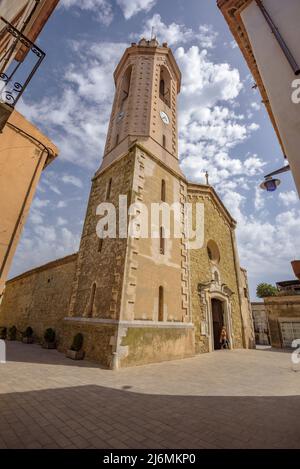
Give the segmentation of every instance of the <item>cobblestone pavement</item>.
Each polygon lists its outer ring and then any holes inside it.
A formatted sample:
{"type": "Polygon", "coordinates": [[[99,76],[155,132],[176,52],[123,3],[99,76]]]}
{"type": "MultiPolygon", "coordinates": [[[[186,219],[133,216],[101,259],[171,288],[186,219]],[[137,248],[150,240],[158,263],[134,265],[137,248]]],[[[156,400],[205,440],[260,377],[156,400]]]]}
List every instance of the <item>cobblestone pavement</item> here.
{"type": "Polygon", "coordinates": [[[198,356],[194,358],[113,371],[105,370],[90,362],[73,362],[54,350],[45,350],[37,345],[27,345],[16,342],[7,342],[8,363],[0,365],[0,448],[295,448],[300,447],[300,372],[292,372],[290,354],[268,350],[248,350],[222,351],[198,356]]]}

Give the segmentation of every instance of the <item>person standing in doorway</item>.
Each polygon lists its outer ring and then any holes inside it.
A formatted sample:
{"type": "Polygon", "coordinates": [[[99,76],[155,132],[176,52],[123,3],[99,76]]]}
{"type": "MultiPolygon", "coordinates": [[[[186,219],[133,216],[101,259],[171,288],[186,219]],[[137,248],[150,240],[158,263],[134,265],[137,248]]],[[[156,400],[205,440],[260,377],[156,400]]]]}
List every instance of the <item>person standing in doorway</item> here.
{"type": "Polygon", "coordinates": [[[221,349],[226,349],[230,347],[228,347],[228,343],[227,332],[225,326],[223,326],[220,335],[220,339],[221,349]]]}

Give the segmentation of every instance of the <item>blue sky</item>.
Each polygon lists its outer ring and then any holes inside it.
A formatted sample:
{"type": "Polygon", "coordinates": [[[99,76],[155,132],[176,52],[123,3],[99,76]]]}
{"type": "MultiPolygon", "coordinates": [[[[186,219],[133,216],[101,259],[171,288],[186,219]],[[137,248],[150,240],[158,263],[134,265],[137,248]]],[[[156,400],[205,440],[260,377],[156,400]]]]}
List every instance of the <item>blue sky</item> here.
{"type": "Polygon", "coordinates": [[[39,46],[47,52],[47,57],[32,82],[18,108],[59,146],[60,157],[44,172],[10,272],[11,276],[77,250],[82,228],[92,176],[101,163],[114,89],[112,73],[126,46],[144,35],[150,36],[152,25],[160,41],[167,41],[172,49],[182,71],[183,83],[179,104],[179,132],[181,165],[188,179],[204,183],[204,172],[208,170],[211,182],[238,223],[237,235],[241,263],[248,271],[251,294],[254,299],[256,285],[261,281],[273,282],[293,278],[290,263],[300,248],[300,227],[299,202],[291,175],[283,175],[280,190],[270,195],[258,189],[263,175],[283,165],[282,153],[258,91],[252,89],[253,79],[214,0],[61,0],[60,5],[48,22],[38,41],[39,46]]]}

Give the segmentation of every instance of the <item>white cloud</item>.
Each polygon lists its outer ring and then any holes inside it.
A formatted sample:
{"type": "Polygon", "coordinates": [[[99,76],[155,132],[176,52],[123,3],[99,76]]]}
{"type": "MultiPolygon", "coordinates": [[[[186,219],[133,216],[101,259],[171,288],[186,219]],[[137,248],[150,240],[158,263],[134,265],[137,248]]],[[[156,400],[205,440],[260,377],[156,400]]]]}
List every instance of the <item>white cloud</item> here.
{"type": "Polygon", "coordinates": [[[67,206],[67,202],[63,200],[62,200],[58,202],[57,207],[59,209],[66,208],[67,206]]]}
{"type": "Polygon", "coordinates": [[[293,190],[291,191],[282,192],[279,194],[279,198],[281,202],[284,206],[289,207],[294,204],[299,203],[299,199],[297,193],[293,190]]]}
{"type": "Polygon", "coordinates": [[[27,225],[15,255],[12,275],[16,275],[37,266],[42,265],[55,259],[60,258],[77,251],[78,249],[80,236],[79,234],[75,235],[65,226],[55,225],[57,226],[37,225],[32,229],[27,225]]]}
{"type": "Polygon", "coordinates": [[[185,108],[195,108],[194,99],[203,106],[205,104],[210,106],[220,100],[228,101],[237,97],[242,88],[242,85],[239,73],[237,69],[232,69],[228,63],[215,64],[209,59],[205,50],[200,51],[199,46],[193,46],[186,50],[181,46],[176,50],[175,55],[182,72],[183,78],[182,94],[185,98],[185,108]]]}
{"type": "Polygon", "coordinates": [[[154,34],[159,42],[160,43],[167,42],[169,46],[184,44],[190,42],[196,42],[201,48],[208,49],[215,47],[215,43],[218,36],[218,32],[214,30],[213,25],[203,24],[199,26],[198,31],[194,31],[193,29],[188,27],[183,24],[179,24],[174,22],[168,25],[163,22],[161,15],[157,13],[145,21],[141,33],[132,35],[132,37],[139,38],[141,37],[150,38],[152,30],[154,30],[154,34]]]}
{"type": "Polygon", "coordinates": [[[148,19],[144,24],[143,29],[141,33],[133,36],[134,37],[141,37],[150,38],[151,34],[152,28],[154,29],[154,33],[160,43],[167,42],[170,46],[175,44],[184,43],[192,40],[194,34],[192,29],[180,24],[174,23],[174,22],[167,25],[162,21],[160,14],[154,14],[153,17],[148,19]]]}
{"type": "Polygon", "coordinates": [[[59,216],[57,219],[57,226],[63,226],[69,223],[68,222],[65,218],[59,216]]]}
{"type": "Polygon", "coordinates": [[[142,11],[148,12],[149,11],[154,7],[157,2],[157,0],[117,0],[117,4],[119,5],[123,12],[125,19],[129,19],[142,11]]]}
{"type": "MultiPolygon", "coordinates": [[[[18,110],[47,131],[48,135],[53,138],[60,150],[60,158],[90,169],[95,170],[100,163],[103,153],[114,91],[113,71],[128,44],[102,42],[96,43],[78,42],[74,41],[71,45],[71,51],[77,58],[78,62],[69,64],[66,68],[64,76],[64,86],[60,94],[54,97],[46,97],[39,102],[28,104],[24,101],[19,102],[18,110]]],[[[51,184],[45,180],[53,192],[60,194],[59,188],[51,180],[51,184]]]]}
{"type": "Polygon", "coordinates": [[[74,8],[82,10],[89,11],[93,12],[93,18],[107,26],[112,22],[113,18],[113,13],[111,3],[107,0],[61,0],[59,5],[65,9],[74,8]]]}
{"type": "Polygon", "coordinates": [[[67,175],[67,174],[62,176],[62,181],[66,184],[70,184],[78,188],[82,188],[83,186],[83,184],[81,180],[77,177],[73,175],[67,175]]]}
{"type": "Polygon", "coordinates": [[[35,198],[32,203],[31,208],[43,208],[49,206],[50,202],[50,200],[46,199],[40,199],[39,197],[35,197],[35,198]]]}
{"type": "Polygon", "coordinates": [[[251,105],[252,109],[257,110],[255,111],[259,111],[261,108],[261,104],[260,104],[256,102],[252,102],[251,105]]]}
{"type": "Polygon", "coordinates": [[[253,124],[250,124],[249,128],[250,130],[254,130],[254,131],[259,129],[260,128],[259,124],[255,123],[251,123],[253,124]]]}
{"type": "Polygon", "coordinates": [[[214,26],[205,24],[199,26],[199,32],[197,36],[200,42],[200,46],[206,49],[210,49],[215,47],[215,43],[217,39],[218,35],[218,32],[214,31],[213,27],[214,26]]]}
{"type": "Polygon", "coordinates": [[[247,182],[245,178],[253,176],[261,171],[263,163],[257,155],[247,155],[244,159],[240,156],[234,158],[231,152],[237,145],[245,141],[251,134],[259,128],[255,123],[246,123],[244,115],[235,113],[232,103],[238,96],[242,88],[239,72],[231,67],[226,63],[217,64],[211,61],[206,51],[200,51],[199,46],[193,46],[188,49],[180,47],[174,52],[182,72],[182,88],[180,98],[180,107],[179,122],[181,166],[188,177],[193,180],[203,182],[205,170],[209,171],[211,183],[221,187],[223,191],[230,185],[232,189],[238,186],[247,189],[247,182]]]}

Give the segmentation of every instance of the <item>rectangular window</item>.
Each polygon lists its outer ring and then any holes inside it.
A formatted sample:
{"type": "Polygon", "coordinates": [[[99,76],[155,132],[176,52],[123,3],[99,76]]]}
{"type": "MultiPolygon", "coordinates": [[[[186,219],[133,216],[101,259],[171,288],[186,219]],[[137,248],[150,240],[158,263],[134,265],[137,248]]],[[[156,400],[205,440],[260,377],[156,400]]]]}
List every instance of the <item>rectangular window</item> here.
{"type": "Polygon", "coordinates": [[[108,200],[110,198],[111,192],[112,182],[112,178],[110,178],[107,188],[106,196],[106,200],[108,200]]]}
{"type": "Polygon", "coordinates": [[[165,180],[162,180],[161,185],[161,201],[165,202],[166,200],[166,184],[165,180]]]}
{"type": "Polygon", "coordinates": [[[164,230],[162,226],[160,229],[160,254],[164,255],[165,253],[165,245],[164,230]]]}
{"type": "Polygon", "coordinates": [[[159,302],[158,315],[158,319],[160,322],[164,321],[164,290],[162,286],[160,286],[159,289],[159,302]]]}

